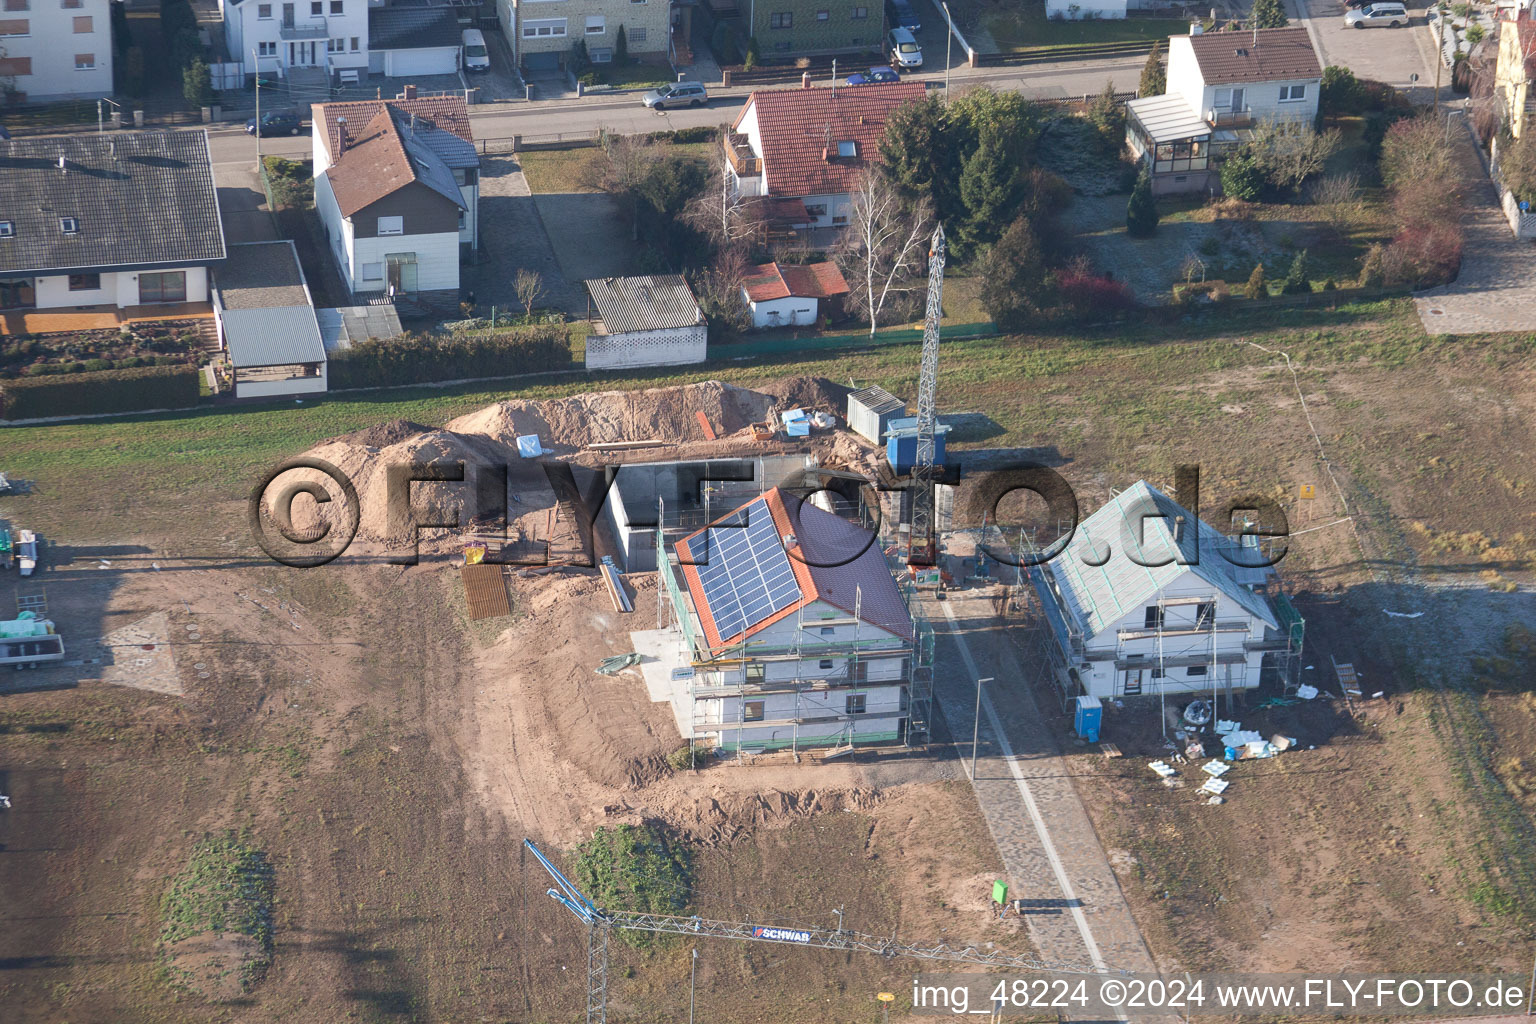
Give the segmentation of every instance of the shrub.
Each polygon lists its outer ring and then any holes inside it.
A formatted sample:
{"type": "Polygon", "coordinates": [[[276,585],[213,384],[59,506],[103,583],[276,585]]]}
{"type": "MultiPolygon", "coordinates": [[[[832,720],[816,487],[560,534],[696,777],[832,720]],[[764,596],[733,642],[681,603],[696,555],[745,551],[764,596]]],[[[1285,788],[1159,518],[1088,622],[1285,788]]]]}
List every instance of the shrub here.
{"type": "Polygon", "coordinates": [[[395,339],[368,341],[334,354],[329,361],[328,374],[332,389],[388,386],[446,380],[504,376],[568,368],[571,364],[569,328],[564,325],[543,325],[492,334],[433,336],[406,335],[395,339]]]}
{"type": "Polygon", "coordinates": [[[1134,237],[1150,237],[1156,233],[1159,216],[1151,188],[1149,174],[1144,168],[1137,180],[1128,202],[1126,218],[1128,233],[1134,237]]]}
{"type": "Polygon", "coordinates": [[[667,755],[666,760],[668,765],[675,771],[682,771],[704,767],[708,756],[708,752],[700,748],[685,745],[667,755]]]}
{"type": "Polygon", "coordinates": [[[1124,144],[1125,130],[1125,109],[1116,98],[1113,80],[1107,80],[1103,88],[1090,104],[1087,116],[1098,134],[1101,147],[1106,154],[1119,153],[1124,144]]]}
{"type": "Polygon", "coordinates": [[[1385,285],[1407,285],[1416,289],[1428,288],[1453,281],[1459,271],[1463,241],[1461,233],[1456,227],[1438,225],[1407,228],[1396,237],[1382,255],[1381,276],[1385,285]]]}
{"type": "Polygon", "coordinates": [[[29,377],[0,382],[0,402],[3,406],[3,417],[10,420],[101,413],[119,413],[168,408],[183,408],[196,405],[199,395],[199,370],[194,364],[179,361],[174,365],[88,371],[83,363],[37,364],[28,368],[29,377]]]}
{"type": "Polygon", "coordinates": [[[1262,263],[1258,263],[1254,268],[1245,286],[1245,293],[1251,299],[1265,299],[1269,295],[1267,283],[1262,263]]]}
{"type": "Polygon", "coordinates": [[[1330,64],[1323,72],[1320,93],[1320,108],[1325,115],[1334,116],[1359,113],[1364,109],[1368,95],[1363,84],[1348,68],[1330,64]]]}
{"type": "Polygon", "coordinates": [[[758,43],[755,36],[749,37],[744,60],[744,70],[752,70],[761,61],[761,57],[758,43]]]}
{"type": "Polygon", "coordinates": [[[1228,157],[1221,167],[1220,176],[1224,194],[1228,197],[1252,202],[1258,199],[1266,183],[1263,171],[1258,162],[1246,148],[1239,150],[1228,157]]]}
{"type": "Polygon", "coordinates": [[[980,300],[989,317],[1003,330],[1018,330],[1031,315],[1049,305],[1050,279],[1046,269],[1040,241],[1028,218],[1019,217],[987,253],[980,300]]]}
{"type": "Polygon", "coordinates": [[[1063,306],[1077,317],[1097,316],[1107,313],[1114,313],[1134,308],[1138,304],[1125,284],[1110,277],[1076,269],[1069,269],[1058,276],[1056,282],[1057,292],[1063,306]]]}
{"type": "MultiPolygon", "coordinates": [[[[693,863],[688,848],[673,841],[659,825],[600,826],[591,838],[576,848],[575,881],[599,907],[637,912],[678,915],[688,906],[693,863]]],[[[634,947],[649,947],[658,941],[652,934],[622,928],[616,935],[634,947]]]]}

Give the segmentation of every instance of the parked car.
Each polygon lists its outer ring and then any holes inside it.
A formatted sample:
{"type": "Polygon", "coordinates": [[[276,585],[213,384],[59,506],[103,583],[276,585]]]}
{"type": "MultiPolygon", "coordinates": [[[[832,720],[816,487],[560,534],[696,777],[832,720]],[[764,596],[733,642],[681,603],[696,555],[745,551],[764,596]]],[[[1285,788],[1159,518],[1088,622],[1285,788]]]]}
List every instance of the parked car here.
{"type": "Polygon", "coordinates": [[[0,140],[8,140],[12,137],[8,130],[2,125],[0,125],[0,140]]]}
{"type": "Polygon", "coordinates": [[[888,47],[893,65],[903,70],[921,68],[923,64],[922,51],[913,34],[909,29],[897,26],[891,29],[888,34],[888,47]]]}
{"type": "Polygon", "coordinates": [[[890,11],[890,20],[892,24],[905,28],[914,33],[921,31],[921,21],[916,9],[911,0],[888,0],[890,11]]]}
{"type": "Polygon", "coordinates": [[[872,67],[866,71],[852,74],[847,77],[846,84],[851,85],[857,85],[877,83],[888,83],[900,81],[899,75],[890,67],[872,67]]]}
{"type": "Polygon", "coordinates": [[[1400,3],[1379,2],[1367,4],[1364,8],[1348,11],[1345,16],[1345,26],[1359,29],[1374,27],[1396,27],[1407,25],[1409,20],[1405,7],[1400,3]]]}
{"type": "MultiPolygon", "coordinates": [[[[264,137],[286,135],[299,135],[305,128],[298,111],[291,109],[280,109],[264,113],[261,117],[260,135],[264,137]]],[[[250,118],[246,123],[246,134],[258,135],[256,118],[250,118]]]]}
{"type": "MultiPolygon", "coordinates": [[[[1345,0],[1344,6],[1348,9],[1357,9],[1366,7],[1377,0],[1345,0]]],[[[1432,16],[1434,8],[1430,8],[1428,14],[1432,16]]]]}
{"type": "Polygon", "coordinates": [[[466,71],[487,71],[490,67],[488,51],[483,33],[477,29],[465,29],[462,33],[463,65],[466,71]]]}
{"type": "Polygon", "coordinates": [[[709,100],[704,84],[684,81],[664,86],[643,94],[643,102],[646,107],[656,110],[663,110],[668,108],[704,106],[709,100]]]}

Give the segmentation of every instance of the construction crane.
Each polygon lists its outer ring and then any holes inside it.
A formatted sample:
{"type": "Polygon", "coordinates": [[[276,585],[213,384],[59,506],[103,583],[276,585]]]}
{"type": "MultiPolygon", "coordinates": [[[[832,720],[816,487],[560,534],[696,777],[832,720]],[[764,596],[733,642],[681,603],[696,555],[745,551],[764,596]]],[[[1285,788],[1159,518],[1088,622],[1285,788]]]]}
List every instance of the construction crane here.
{"type": "Polygon", "coordinates": [[[587,925],[587,1024],[606,1024],[606,1012],[609,933],[615,928],[691,937],[720,938],[869,953],[887,957],[905,957],[923,960],[973,964],[1013,971],[1044,971],[1080,974],[1095,974],[1094,968],[1077,965],[1051,964],[1003,951],[939,943],[916,944],[844,930],[807,927],[788,927],[624,911],[612,911],[597,907],[526,837],[523,845],[548,872],[557,885],[546,892],[587,925]]]}
{"type": "Polygon", "coordinates": [[[933,566],[937,564],[938,545],[936,531],[935,488],[938,478],[936,467],[936,394],[943,279],[946,256],[946,244],[943,229],[940,223],[933,233],[929,255],[929,276],[918,397],[915,456],[909,474],[911,509],[907,542],[907,565],[912,566],[933,566]]]}

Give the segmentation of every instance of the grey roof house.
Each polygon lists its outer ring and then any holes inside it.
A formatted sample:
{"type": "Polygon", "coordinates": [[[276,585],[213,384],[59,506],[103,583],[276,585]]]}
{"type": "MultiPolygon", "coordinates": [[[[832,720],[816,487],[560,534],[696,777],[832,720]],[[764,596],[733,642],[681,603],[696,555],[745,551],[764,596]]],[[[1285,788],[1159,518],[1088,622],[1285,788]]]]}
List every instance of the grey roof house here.
{"type": "Polygon", "coordinates": [[[627,368],[704,362],[707,343],[707,322],[686,280],[680,275],[659,275],[586,280],[589,301],[588,319],[593,327],[586,346],[587,369],[627,368]]]}
{"type": "Polygon", "coordinates": [[[234,394],[236,398],[269,397],[323,393],[327,388],[326,353],[313,304],[293,242],[285,240],[232,245],[227,260],[215,274],[214,306],[234,394]]]}
{"type": "Polygon", "coordinates": [[[10,333],[29,333],[114,327],[133,320],[209,317],[208,269],[227,255],[205,131],[186,130],[0,140],[0,312],[10,333]]]}
{"type": "Polygon", "coordinates": [[[458,68],[462,37],[456,9],[452,5],[414,6],[371,6],[368,12],[368,56],[370,73],[380,73],[392,77],[407,77],[418,75],[455,74],[458,68]]]}

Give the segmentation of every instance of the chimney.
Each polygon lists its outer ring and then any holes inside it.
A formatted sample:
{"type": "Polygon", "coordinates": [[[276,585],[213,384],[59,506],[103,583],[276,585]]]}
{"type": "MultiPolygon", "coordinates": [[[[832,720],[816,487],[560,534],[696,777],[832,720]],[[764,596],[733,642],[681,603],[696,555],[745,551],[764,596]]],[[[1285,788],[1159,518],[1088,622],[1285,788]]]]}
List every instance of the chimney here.
{"type": "Polygon", "coordinates": [[[109,154],[111,159],[114,163],[117,161],[117,157],[115,144],[115,140],[109,140],[109,154]]]}
{"type": "Polygon", "coordinates": [[[65,155],[61,152],[58,156],[57,161],[57,165],[64,174],[68,174],[67,161],[65,155]]]}
{"type": "Polygon", "coordinates": [[[811,89],[811,75],[808,71],[802,73],[802,89],[811,89]]]}
{"type": "Polygon", "coordinates": [[[416,125],[416,115],[413,111],[410,115],[409,130],[411,136],[413,139],[416,125]]]}
{"type": "Polygon", "coordinates": [[[417,98],[417,86],[414,84],[406,84],[400,97],[405,100],[413,100],[417,98]]]}
{"type": "Polygon", "coordinates": [[[824,147],[822,154],[824,162],[830,162],[831,158],[831,151],[830,147],[824,147]]]}
{"type": "Polygon", "coordinates": [[[1180,543],[1184,540],[1185,517],[1181,515],[1175,517],[1173,535],[1176,543],[1180,543]]]}
{"type": "Polygon", "coordinates": [[[336,158],[338,162],[346,150],[347,140],[347,124],[345,116],[339,116],[337,119],[337,153],[336,158]]]}

